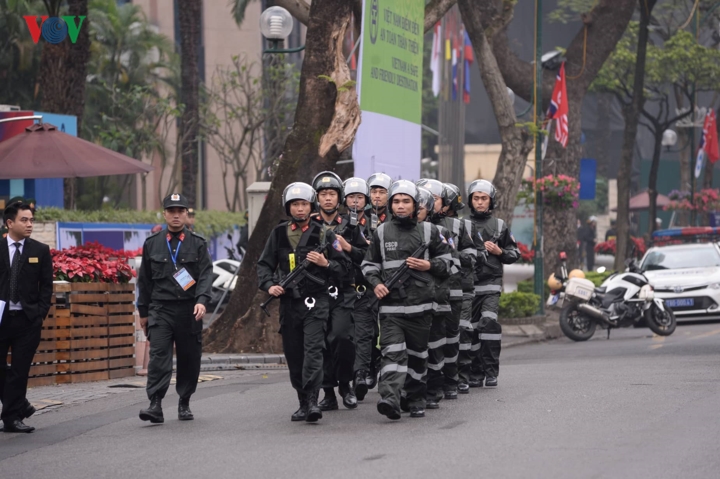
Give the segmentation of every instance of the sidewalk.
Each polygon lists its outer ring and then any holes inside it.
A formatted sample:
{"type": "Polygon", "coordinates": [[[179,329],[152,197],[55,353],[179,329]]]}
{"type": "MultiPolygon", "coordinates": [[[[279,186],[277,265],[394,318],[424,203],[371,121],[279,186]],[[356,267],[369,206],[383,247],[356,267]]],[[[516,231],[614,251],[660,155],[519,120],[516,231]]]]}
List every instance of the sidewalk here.
{"type": "MultiPolygon", "coordinates": [[[[105,381],[37,387],[28,390],[27,398],[37,409],[36,415],[44,414],[62,407],[78,404],[110,396],[145,389],[146,377],[136,376],[105,381]]],[[[266,378],[265,371],[271,372],[286,369],[285,357],[281,354],[226,354],[204,353],[201,362],[200,383],[234,378],[239,376],[260,375],[266,378]]],[[[554,339],[562,336],[557,319],[550,316],[544,318],[533,318],[523,321],[529,324],[503,324],[502,348],[509,348],[554,339]]]]}

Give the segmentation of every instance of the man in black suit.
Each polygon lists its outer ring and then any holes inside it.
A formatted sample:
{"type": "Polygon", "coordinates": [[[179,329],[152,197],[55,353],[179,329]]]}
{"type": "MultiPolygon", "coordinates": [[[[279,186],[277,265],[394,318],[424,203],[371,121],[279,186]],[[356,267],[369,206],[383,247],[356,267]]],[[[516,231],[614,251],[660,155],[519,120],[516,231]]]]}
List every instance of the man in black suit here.
{"type": "Polygon", "coordinates": [[[0,318],[0,360],[4,366],[9,348],[12,352],[10,366],[0,367],[0,399],[2,403],[2,412],[0,416],[4,425],[4,432],[31,432],[36,428],[24,425],[23,420],[36,412],[26,398],[29,370],[41,337],[42,324],[50,308],[53,284],[53,267],[49,247],[30,238],[34,220],[34,210],[30,205],[22,203],[12,203],[4,210],[3,221],[8,230],[7,238],[0,240],[0,299],[5,303],[0,318]]]}

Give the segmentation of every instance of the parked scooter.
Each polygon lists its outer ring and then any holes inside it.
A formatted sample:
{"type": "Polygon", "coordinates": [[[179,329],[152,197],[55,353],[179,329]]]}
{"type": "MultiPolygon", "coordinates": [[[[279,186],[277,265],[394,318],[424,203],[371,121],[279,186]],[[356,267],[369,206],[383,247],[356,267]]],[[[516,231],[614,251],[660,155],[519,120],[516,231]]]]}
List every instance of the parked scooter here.
{"type": "Polygon", "coordinates": [[[616,328],[636,326],[644,320],[646,325],[656,334],[662,336],[669,336],[675,331],[677,323],[674,313],[664,305],[664,300],[654,296],[654,290],[634,259],[628,260],[626,272],[612,274],[597,288],[591,280],[575,277],[568,277],[565,258],[563,254],[561,273],[562,290],[554,293],[556,303],[561,301],[560,328],[566,336],[575,341],[585,341],[592,337],[597,327],[607,329],[609,338],[611,329],[616,328]]]}

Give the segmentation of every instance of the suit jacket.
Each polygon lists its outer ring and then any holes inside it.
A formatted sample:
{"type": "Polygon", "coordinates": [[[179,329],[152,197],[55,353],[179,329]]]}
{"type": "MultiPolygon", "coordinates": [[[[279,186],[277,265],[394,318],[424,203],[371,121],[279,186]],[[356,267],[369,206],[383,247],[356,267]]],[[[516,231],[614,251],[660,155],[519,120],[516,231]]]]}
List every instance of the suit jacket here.
{"type": "MultiPolygon", "coordinates": [[[[31,238],[26,238],[20,259],[19,293],[21,306],[27,317],[31,320],[44,320],[50,310],[53,287],[53,271],[52,258],[48,246],[31,238]]],[[[1,239],[0,244],[0,299],[6,302],[5,312],[9,311],[10,285],[10,267],[8,243],[6,239],[1,239]]]]}

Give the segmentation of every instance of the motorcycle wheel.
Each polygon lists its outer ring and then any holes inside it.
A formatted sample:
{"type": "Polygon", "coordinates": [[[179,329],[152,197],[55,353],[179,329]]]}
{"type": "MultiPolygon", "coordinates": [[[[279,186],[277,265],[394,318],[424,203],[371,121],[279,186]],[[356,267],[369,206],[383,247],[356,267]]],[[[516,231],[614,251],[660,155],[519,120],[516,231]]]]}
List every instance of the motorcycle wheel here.
{"type": "Polygon", "coordinates": [[[645,313],[645,317],[647,325],[654,333],[660,336],[668,336],[674,333],[677,325],[676,318],[672,310],[666,308],[665,311],[661,311],[654,303],[645,313]]]}
{"type": "Polygon", "coordinates": [[[574,341],[585,341],[591,338],[595,331],[597,324],[590,318],[578,312],[576,302],[571,302],[562,308],[559,319],[560,327],[563,332],[566,336],[574,341]]]}

